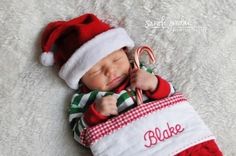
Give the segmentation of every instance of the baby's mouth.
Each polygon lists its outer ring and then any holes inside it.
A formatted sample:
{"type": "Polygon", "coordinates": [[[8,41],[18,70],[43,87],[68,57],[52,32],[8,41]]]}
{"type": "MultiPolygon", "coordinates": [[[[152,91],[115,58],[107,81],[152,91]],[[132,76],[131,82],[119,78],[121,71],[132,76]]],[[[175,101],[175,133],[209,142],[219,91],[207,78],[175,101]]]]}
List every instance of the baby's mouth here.
{"type": "Polygon", "coordinates": [[[124,77],[126,76],[123,75],[119,76],[115,78],[108,83],[107,82],[107,86],[110,86],[108,87],[113,88],[117,86],[122,82],[124,82],[122,81],[126,78],[124,77]]]}

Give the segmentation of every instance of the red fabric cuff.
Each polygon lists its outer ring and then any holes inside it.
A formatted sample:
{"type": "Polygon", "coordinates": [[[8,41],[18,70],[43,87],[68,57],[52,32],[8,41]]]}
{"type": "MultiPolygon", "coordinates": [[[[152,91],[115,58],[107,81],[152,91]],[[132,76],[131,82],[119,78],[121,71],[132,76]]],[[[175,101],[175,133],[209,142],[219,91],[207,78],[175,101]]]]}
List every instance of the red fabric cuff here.
{"type": "Polygon", "coordinates": [[[187,156],[191,155],[202,156],[223,156],[223,155],[219,148],[214,140],[211,140],[204,142],[193,146],[181,152],[174,156],[187,156]]]}
{"type": "Polygon", "coordinates": [[[95,107],[95,103],[94,103],[90,105],[88,110],[84,113],[84,119],[86,123],[90,126],[92,126],[102,122],[108,119],[108,116],[105,116],[98,112],[95,107]]]}
{"type": "Polygon", "coordinates": [[[161,99],[167,97],[168,97],[168,94],[169,96],[171,90],[170,87],[169,83],[165,80],[160,77],[161,76],[156,75],[156,76],[158,80],[158,84],[155,90],[156,91],[151,92],[149,91],[145,91],[145,93],[149,98],[156,99],[161,99]]]}

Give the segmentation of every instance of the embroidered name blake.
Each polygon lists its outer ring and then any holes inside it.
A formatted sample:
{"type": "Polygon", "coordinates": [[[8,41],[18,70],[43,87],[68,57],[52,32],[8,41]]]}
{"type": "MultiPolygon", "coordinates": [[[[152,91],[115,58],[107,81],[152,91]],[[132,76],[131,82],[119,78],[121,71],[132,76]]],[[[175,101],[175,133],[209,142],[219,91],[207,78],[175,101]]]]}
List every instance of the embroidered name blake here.
{"type": "Polygon", "coordinates": [[[184,131],[184,128],[179,124],[174,125],[176,126],[170,126],[169,123],[166,123],[167,127],[166,129],[162,130],[161,129],[157,127],[153,130],[148,130],[144,135],[144,140],[147,141],[147,144],[143,145],[148,148],[152,146],[152,145],[156,145],[159,142],[161,142],[172,137],[173,136],[174,136],[184,131]]]}

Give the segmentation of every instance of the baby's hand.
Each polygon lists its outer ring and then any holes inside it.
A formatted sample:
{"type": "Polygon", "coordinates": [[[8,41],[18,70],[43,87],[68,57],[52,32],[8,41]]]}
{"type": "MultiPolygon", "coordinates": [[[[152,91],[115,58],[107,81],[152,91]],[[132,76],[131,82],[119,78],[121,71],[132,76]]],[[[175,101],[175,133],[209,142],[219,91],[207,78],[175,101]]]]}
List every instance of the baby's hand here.
{"type": "Polygon", "coordinates": [[[131,86],[137,88],[147,91],[146,90],[153,92],[156,88],[158,83],[156,76],[149,73],[141,69],[132,69],[130,74],[130,78],[131,86]]]}
{"type": "Polygon", "coordinates": [[[103,115],[107,116],[114,115],[118,115],[118,109],[116,105],[117,101],[116,97],[112,95],[107,96],[103,97],[97,101],[95,106],[97,111],[101,113],[103,115]]]}

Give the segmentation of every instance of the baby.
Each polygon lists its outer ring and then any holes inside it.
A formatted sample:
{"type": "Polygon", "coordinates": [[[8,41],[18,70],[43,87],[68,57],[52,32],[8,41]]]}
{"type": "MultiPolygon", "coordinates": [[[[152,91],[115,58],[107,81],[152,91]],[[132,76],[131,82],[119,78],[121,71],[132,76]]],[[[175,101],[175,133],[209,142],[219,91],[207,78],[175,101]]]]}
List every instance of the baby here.
{"type": "Polygon", "coordinates": [[[114,28],[98,19],[94,14],[86,14],[69,21],[57,21],[48,24],[42,36],[42,46],[43,52],[41,56],[41,63],[47,66],[53,65],[54,63],[60,66],[59,76],[67,83],[70,88],[78,90],[72,99],[69,111],[70,115],[69,120],[74,133],[74,138],[80,143],[80,134],[86,127],[95,125],[104,122],[109,118],[136,106],[136,96],[134,88],[138,88],[143,90],[143,97],[144,101],[156,100],[171,96],[175,91],[172,84],[163,79],[159,75],[154,75],[151,69],[147,68],[143,65],[141,65],[141,69],[132,69],[128,56],[131,50],[134,46],[134,42],[130,38],[127,33],[123,28],[114,28]]]}
{"type": "MultiPolygon", "coordinates": [[[[41,55],[41,64],[48,66],[56,64],[60,67],[59,75],[67,84],[71,88],[77,90],[72,99],[69,111],[69,121],[74,134],[75,140],[84,145],[84,136],[87,127],[94,126],[107,120],[112,117],[130,109],[136,106],[137,101],[135,92],[133,88],[137,88],[143,90],[143,99],[145,102],[154,100],[158,100],[173,95],[175,90],[170,82],[168,82],[159,76],[154,74],[151,69],[147,68],[141,64],[141,69],[132,69],[128,56],[131,50],[134,46],[134,43],[123,28],[115,28],[100,20],[94,14],[86,14],[68,21],[58,21],[49,23],[43,33],[42,40],[42,48],[44,52],[41,55]]],[[[201,155],[222,155],[214,140],[209,140],[201,142],[198,141],[187,149],[182,149],[182,142],[192,143],[193,136],[179,142],[175,142],[168,144],[164,144],[172,150],[176,150],[171,147],[178,146],[183,150],[176,156],[201,155]]],[[[190,134],[201,137],[203,134],[202,127],[205,131],[204,135],[209,135],[203,125],[199,126],[199,121],[197,127],[192,120],[198,118],[191,113],[191,118],[183,121],[179,119],[181,123],[185,126],[185,131],[177,135],[187,136],[190,134]]],[[[178,139],[178,137],[173,137],[166,134],[168,139],[178,139]]],[[[147,117],[145,123],[154,121],[147,117]]],[[[165,152],[172,152],[166,151],[162,146],[158,146],[165,152]]],[[[175,116],[175,110],[172,110],[173,115],[171,119],[175,116]]],[[[130,150],[126,148],[122,149],[117,147],[118,150],[130,150]]],[[[186,103],[181,105],[188,109],[186,103]]],[[[175,132],[169,127],[171,134],[175,132]]],[[[144,135],[140,132],[141,138],[144,135]]],[[[140,145],[135,143],[130,145],[136,145],[140,145]]],[[[174,117],[173,122],[177,119],[174,117]]],[[[153,138],[154,134],[149,137],[153,138]]],[[[178,108],[173,106],[171,107],[178,108]]]]}
{"type": "MultiPolygon", "coordinates": [[[[79,91],[79,95],[75,94],[74,100],[72,100],[72,105],[71,110],[73,110],[73,105],[85,105],[81,102],[76,101],[75,97],[82,95],[84,96],[90,94],[90,91],[94,91],[102,96],[97,95],[96,99],[90,101],[88,110],[84,114],[84,127],[88,126],[86,125],[92,126],[107,120],[109,116],[116,115],[123,111],[128,109],[133,106],[136,102],[136,96],[134,90],[131,88],[138,88],[143,90],[145,94],[145,100],[150,99],[159,99],[170,96],[174,93],[174,89],[171,84],[166,81],[160,77],[152,74],[148,72],[143,69],[131,69],[131,66],[125,50],[123,48],[115,51],[110,54],[97,63],[84,74],[81,79],[81,87],[79,91]],[[105,96],[104,96],[108,91],[112,91],[108,93],[117,93],[105,96]],[[126,103],[125,100],[130,100],[126,103]]],[[[87,105],[87,99],[86,102],[87,105]]]]}

